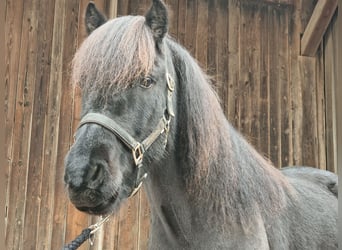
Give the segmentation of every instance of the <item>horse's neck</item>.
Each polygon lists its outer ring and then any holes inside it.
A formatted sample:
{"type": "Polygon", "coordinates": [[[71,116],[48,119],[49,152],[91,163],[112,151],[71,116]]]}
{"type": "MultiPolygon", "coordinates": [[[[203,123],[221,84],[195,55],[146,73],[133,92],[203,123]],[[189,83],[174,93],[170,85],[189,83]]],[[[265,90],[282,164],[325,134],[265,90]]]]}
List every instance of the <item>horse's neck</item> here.
{"type": "Polygon", "coordinates": [[[194,216],[191,211],[191,205],[189,202],[185,188],[185,184],[183,180],[179,175],[179,170],[172,153],[163,164],[155,167],[150,173],[148,180],[144,185],[145,190],[148,196],[151,213],[151,222],[150,243],[158,241],[163,247],[163,249],[170,249],[165,246],[171,242],[173,245],[172,249],[179,249],[187,246],[189,234],[191,234],[191,220],[194,216]]]}
{"type": "MultiPolygon", "coordinates": [[[[202,202],[204,207],[206,202],[212,205],[216,201],[223,203],[216,204],[218,210],[222,206],[232,210],[240,203],[241,206],[261,202],[269,202],[266,204],[259,204],[258,209],[267,211],[271,207],[277,207],[283,198],[284,190],[288,188],[288,183],[284,176],[255,150],[233,127],[229,125],[225,118],[223,118],[216,122],[216,132],[212,134],[217,136],[213,139],[218,141],[217,148],[212,149],[209,153],[210,158],[200,171],[188,165],[189,161],[186,159],[193,158],[193,164],[197,161],[196,156],[184,154],[175,150],[176,156],[183,155],[184,158],[173,163],[172,167],[177,180],[183,180],[178,186],[188,195],[194,195],[198,196],[198,204],[202,202]],[[184,180],[186,174],[188,180],[184,180]],[[195,182],[191,184],[191,179],[195,182]],[[195,177],[193,175],[200,175],[195,177]]],[[[179,145],[175,148],[181,150],[184,148],[179,145]]],[[[227,214],[234,217],[234,214],[227,214]]]]}
{"type": "Polygon", "coordinates": [[[284,205],[284,188],[286,184],[284,177],[256,152],[227,122],[216,97],[209,86],[204,83],[198,76],[194,75],[196,82],[203,82],[197,86],[182,84],[176,97],[184,102],[177,105],[177,116],[175,120],[177,124],[173,124],[173,134],[176,145],[168,153],[167,159],[153,170],[146,187],[150,202],[152,214],[160,220],[160,225],[168,225],[180,234],[190,225],[200,228],[220,228],[222,224],[227,225],[248,226],[256,216],[271,214],[276,210],[284,205]]]}

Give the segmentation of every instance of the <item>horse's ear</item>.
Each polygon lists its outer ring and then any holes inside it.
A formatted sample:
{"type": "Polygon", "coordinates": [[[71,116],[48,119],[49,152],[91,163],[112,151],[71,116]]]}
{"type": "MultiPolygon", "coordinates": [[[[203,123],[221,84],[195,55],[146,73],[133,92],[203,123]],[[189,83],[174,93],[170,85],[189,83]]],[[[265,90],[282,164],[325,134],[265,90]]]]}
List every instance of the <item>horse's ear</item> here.
{"type": "Polygon", "coordinates": [[[104,15],[98,10],[93,2],[89,2],[86,9],[85,20],[86,32],[87,30],[88,35],[92,32],[97,28],[106,22],[107,20],[106,16],[104,15]]]}
{"type": "Polygon", "coordinates": [[[151,29],[154,37],[157,43],[162,41],[162,40],[166,34],[168,29],[168,16],[167,9],[164,3],[160,0],[153,0],[153,3],[151,7],[145,16],[146,22],[146,23],[151,29]]]}

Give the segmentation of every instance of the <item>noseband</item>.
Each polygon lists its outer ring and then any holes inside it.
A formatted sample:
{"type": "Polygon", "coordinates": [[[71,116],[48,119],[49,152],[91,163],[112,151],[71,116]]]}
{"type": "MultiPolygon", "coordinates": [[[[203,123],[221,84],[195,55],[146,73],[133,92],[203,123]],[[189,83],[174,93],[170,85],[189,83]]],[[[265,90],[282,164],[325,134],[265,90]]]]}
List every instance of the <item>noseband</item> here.
{"type": "Polygon", "coordinates": [[[131,193],[129,197],[134,196],[140,188],[144,180],[147,176],[147,172],[143,170],[142,165],[144,154],[157,139],[160,135],[164,134],[166,135],[165,142],[164,146],[166,146],[168,136],[171,117],[174,117],[174,112],[172,102],[172,96],[175,86],[174,81],[169,73],[166,73],[167,87],[167,99],[166,108],[163,116],[160,120],[158,124],[151,134],[141,142],[139,142],[135,139],[119,125],[113,120],[107,116],[100,113],[89,113],[84,116],[81,120],[78,129],[85,124],[93,123],[91,124],[97,124],[107,129],[123,142],[125,146],[129,148],[132,152],[133,159],[136,167],[137,167],[137,175],[134,186],[131,193]]]}

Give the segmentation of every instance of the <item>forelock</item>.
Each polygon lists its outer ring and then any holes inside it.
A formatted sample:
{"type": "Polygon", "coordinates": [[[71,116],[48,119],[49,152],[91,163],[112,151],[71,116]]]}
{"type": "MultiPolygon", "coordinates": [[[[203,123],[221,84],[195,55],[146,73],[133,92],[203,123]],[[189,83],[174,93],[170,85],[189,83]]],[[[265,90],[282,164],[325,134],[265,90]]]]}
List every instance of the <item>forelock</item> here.
{"type": "Polygon", "coordinates": [[[73,68],[72,77],[73,83],[81,87],[83,90],[88,92],[106,90],[103,92],[116,92],[126,88],[133,84],[135,80],[145,76],[151,72],[155,58],[155,42],[151,32],[145,23],[145,18],[142,16],[125,16],[109,21],[94,31],[83,43],[75,55],[73,62],[73,68]]]}

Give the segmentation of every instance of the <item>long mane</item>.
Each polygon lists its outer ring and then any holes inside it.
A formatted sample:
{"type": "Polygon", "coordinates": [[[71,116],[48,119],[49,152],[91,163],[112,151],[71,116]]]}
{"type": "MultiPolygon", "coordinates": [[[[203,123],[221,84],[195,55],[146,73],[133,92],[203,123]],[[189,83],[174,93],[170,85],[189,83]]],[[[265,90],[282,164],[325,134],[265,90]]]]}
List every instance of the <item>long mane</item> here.
{"type": "Polygon", "coordinates": [[[173,55],[173,60],[177,74],[180,87],[178,99],[178,111],[180,123],[180,139],[177,146],[185,161],[184,165],[188,166],[189,170],[185,172],[188,191],[206,215],[211,210],[212,217],[208,220],[223,224],[221,220],[230,220],[226,222],[242,224],[246,229],[251,222],[251,218],[259,212],[266,217],[274,215],[286,205],[286,193],[292,193],[290,185],[285,178],[269,161],[265,159],[230,125],[225,117],[216,94],[212,87],[208,78],[195,61],[184,48],[168,38],[167,44],[173,55]]]}

